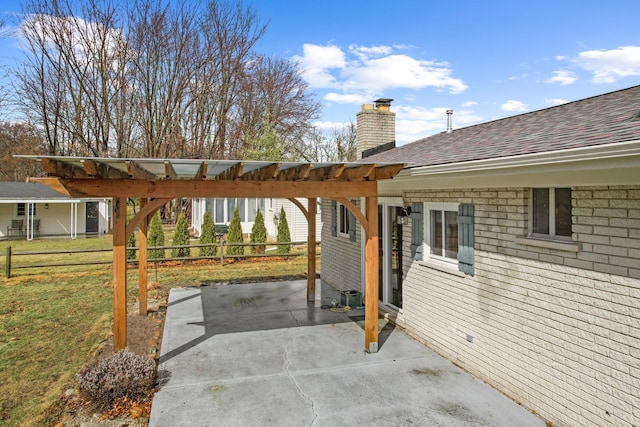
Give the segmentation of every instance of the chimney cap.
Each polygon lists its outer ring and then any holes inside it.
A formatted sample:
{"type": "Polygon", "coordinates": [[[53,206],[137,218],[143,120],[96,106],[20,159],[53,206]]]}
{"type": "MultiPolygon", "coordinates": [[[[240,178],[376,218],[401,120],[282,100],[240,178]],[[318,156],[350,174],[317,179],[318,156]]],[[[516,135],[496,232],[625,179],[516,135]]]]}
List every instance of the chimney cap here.
{"type": "Polygon", "coordinates": [[[380,98],[374,101],[376,107],[381,105],[384,106],[390,106],[390,104],[393,100],[394,99],[386,98],[380,98]]]}

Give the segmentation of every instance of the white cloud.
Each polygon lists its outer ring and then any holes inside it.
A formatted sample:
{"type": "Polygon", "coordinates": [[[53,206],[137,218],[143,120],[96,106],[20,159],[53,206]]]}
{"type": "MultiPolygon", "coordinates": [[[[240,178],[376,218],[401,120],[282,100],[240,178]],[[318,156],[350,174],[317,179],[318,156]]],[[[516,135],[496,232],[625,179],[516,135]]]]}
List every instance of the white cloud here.
{"type": "Polygon", "coordinates": [[[399,88],[418,89],[431,87],[455,93],[461,93],[467,89],[467,85],[460,79],[452,77],[452,71],[447,63],[422,60],[403,54],[394,54],[395,50],[406,49],[406,46],[376,46],[366,47],[354,45],[349,46],[348,52],[343,51],[340,47],[331,45],[324,46],[304,44],[302,57],[296,57],[304,71],[304,76],[312,89],[339,89],[347,93],[380,93],[386,90],[399,88]]]}
{"type": "Polygon", "coordinates": [[[344,53],[339,47],[330,45],[326,46],[321,46],[310,44],[303,44],[303,56],[295,56],[294,59],[298,61],[303,71],[304,77],[311,87],[320,88],[333,88],[337,86],[336,80],[329,70],[334,69],[340,69],[346,67],[346,59],[344,53]]]}
{"type": "Polygon", "coordinates": [[[462,106],[467,108],[472,107],[477,105],[479,104],[475,101],[467,101],[463,103],[462,106]]]}
{"type": "Polygon", "coordinates": [[[501,109],[504,111],[509,112],[522,112],[527,110],[526,106],[523,102],[515,100],[508,100],[507,102],[501,105],[501,109]]]}
{"type": "Polygon", "coordinates": [[[593,73],[592,83],[612,83],[624,77],[640,75],[640,46],[623,46],[616,49],[606,50],[590,50],[579,53],[578,57],[573,61],[579,66],[584,69],[593,73]]]}
{"type": "Polygon", "coordinates": [[[356,93],[342,94],[334,92],[328,92],[324,97],[325,100],[332,102],[343,104],[357,104],[370,103],[374,96],[375,95],[363,93],[360,94],[356,93]]]}
{"type": "Polygon", "coordinates": [[[361,61],[365,61],[371,57],[377,57],[391,54],[393,48],[390,46],[373,46],[369,47],[359,46],[353,44],[349,46],[349,52],[358,57],[361,61]]]}
{"type": "Polygon", "coordinates": [[[557,71],[553,71],[552,74],[554,76],[544,81],[547,83],[558,83],[562,85],[566,85],[573,84],[577,79],[574,72],[570,71],[562,70],[557,71]]]}
{"type": "Polygon", "coordinates": [[[554,106],[563,104],[568,102],[569,101],[562,99],[558,98],[555,98],[551,99],[545,99],[544,102],[549,105],[554,106]]]}

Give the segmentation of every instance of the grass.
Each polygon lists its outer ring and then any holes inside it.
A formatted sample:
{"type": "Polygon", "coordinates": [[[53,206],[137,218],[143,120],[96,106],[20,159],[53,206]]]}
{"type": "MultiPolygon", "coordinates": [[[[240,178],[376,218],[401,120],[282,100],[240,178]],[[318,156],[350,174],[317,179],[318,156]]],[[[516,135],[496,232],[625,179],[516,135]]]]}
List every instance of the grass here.
{"type": "MultiPolygon", "coordinates": [[[[46,425],[55,420],[56,404],[67,388],[74,388],[74,374],[91,359],[99,344],[107,338],[111,330],[112,308],[111,265],[52,267],[46,269],[22,269],[14,271],[16,277],[0,279],[0,424],[10,426],[46,425]]],[[[150,297],[164,297],[172,286],[198,286],[204,282],[274,278],[304,274],[307,268],[306,257],[292,257],[283,259],[254,259],[232,262],[224,266],[210,262],[196,262],[183,265],[172,263],[149,268],[149,281],[155,281],[156,273],[160,288],[151,292],[150,297]]],[[[0,254],[4,254],[7,245],[11,244],[13,251],[28,251],[107,248],[111,246],[111,238],[16,241],[0,243],[0,254]]],[[[132,303],[137,293],[137,268],[129,268],[128,294],[132,303]]],[[[40,257],[37,262],[44,262],[48,255],[40,257]]],[[[105,253],[108,260],[111,253],[105,253]]]]}

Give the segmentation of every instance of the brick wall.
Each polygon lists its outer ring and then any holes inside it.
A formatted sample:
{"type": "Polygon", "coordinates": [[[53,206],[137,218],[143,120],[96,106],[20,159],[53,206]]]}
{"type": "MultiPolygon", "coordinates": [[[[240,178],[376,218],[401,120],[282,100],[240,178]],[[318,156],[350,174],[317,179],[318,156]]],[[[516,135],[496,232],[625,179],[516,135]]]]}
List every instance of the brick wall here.
{"type": "MultiPolygon", "coordinates": [[[[356,231],[356,241],[352,242],[346,237],[335,237],[331,235],[331,200],[327,199],[322,199],[322,209],[321,213],[323,226],[322,230],[321,271],[321,280],[339,290],[361,290],[361,228],[358,224],[356,231]]],[[[360,201],[354,201],[357,207],[360,201]]]]}
{"type": "MultiPolygon", "coordinates": [[[[529,189],[502,189],[409,192],[404,195],[406,203],[425,201],[474,203],[475,207],[475,276],[462,277],[433,269],[405,257],[404,303],[401,316],[407,331],[441,354],[557,426],[640,426],[640,275],[640,189],[636,187],[575,187],[573,191],[573,240],[579,243],[579,250],[563,250],[524,244],[516,238],[526,234],[529,189]]],[[[406,242],[405,253],[410,250],[406,242]]],[[[410,224],[405,231],[410,234],[410,224]]]]}

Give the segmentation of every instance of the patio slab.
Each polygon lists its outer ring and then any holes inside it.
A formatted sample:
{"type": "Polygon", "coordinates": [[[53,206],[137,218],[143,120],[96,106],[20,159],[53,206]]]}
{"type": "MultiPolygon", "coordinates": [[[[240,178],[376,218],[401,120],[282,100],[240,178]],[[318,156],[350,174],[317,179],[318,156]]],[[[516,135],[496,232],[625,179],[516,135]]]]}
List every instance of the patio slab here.
{"type": "Polygon", "coordinates": [[[376,426],[413,425],[436,426],[545,426],[542,420],[436,354],[384,320],[380,320],[380,350],[371,355],[364,351],[364,313],[361,309],[339,314],[319,306],[340,294],[324,289],[314,304],[306,304],[306,281],[283,282],[228,285],[172,289],[169,299],[159,366],[160,388],[153,401],[149,426],[376,426]]]}

